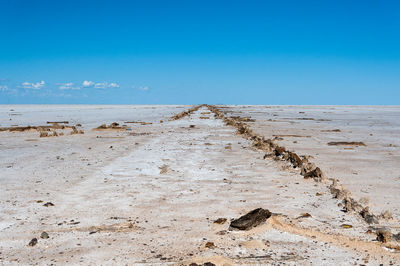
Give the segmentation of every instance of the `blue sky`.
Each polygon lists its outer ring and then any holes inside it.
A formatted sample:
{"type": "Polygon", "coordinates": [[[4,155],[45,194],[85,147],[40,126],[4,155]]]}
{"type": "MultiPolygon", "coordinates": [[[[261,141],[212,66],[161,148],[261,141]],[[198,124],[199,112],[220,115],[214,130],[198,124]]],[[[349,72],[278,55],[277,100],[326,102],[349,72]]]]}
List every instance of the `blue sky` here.
{"type": "Polygon", "coordinates": [[[400,104],[400,1],[242,1],[192,0],[172,1],[40,1],[0,0],[0,104],[23,103],[115,104],[193,104],[198,103],[257,104],[400,104]]]}

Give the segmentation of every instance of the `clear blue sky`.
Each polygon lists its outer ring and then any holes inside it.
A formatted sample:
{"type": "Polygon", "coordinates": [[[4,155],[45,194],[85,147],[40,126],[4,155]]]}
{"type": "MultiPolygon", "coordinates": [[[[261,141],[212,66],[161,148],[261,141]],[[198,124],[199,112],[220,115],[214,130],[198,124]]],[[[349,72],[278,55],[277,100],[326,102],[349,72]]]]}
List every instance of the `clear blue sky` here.
{"type": "Polygon", "coordinates": [[[160,1],[81,1],[0,0],[0,103],[94,103],[117,104],[185,104],[206,103],[253,104],[400,104],[400,1],[265,1],[208,1],[204,0],[160,1]]]}

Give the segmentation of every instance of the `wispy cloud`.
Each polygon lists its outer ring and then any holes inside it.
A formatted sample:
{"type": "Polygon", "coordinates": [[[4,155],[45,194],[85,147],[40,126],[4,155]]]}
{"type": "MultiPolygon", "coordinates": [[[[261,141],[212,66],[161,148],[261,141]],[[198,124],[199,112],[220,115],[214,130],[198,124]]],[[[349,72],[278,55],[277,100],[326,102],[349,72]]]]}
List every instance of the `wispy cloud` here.
{"type": "Polygon", "coordinates": [[[121,86],[117,83],[110,83],[108,86],[108,87],[113,88],[118,88],[121,86]]]}
{"type": "Polygon", "coordinates": [[[84,82],[83,80],[82,86],[85,88],[89,88],[91,87],[103,89],[106,88],[118,88],[121,86],[117,83],[113,82],[110,83],[106,82],[97,82],[89,81],[85,80],[84,82]]]}
{"type": "Polygon", "coordinates": [[[88,87],[92,87],[96,84],[92,81],[89,81],[85,80],[84,82],[83,80],[82,86],[86,88],[88,87]]]}
{"type": "Polygon", "coordinates": [[[58,86],[59,84],[59,89],[62,90],[78,90],[82,89],[78,86],[74,86],[74,83],[70,82],[66,83],[59,83],[58,86]]]}
{"type": "Polygon", "coordinates": [[[150,87],[148,86],[132,86],[133,89],[137,89],[142,91],[146,91],[150,90],[150,87]]]}
{"type": "Polygon", "coordinates": [[[45,85],[45,81],[39,81],[41,82],[33,83],[27,82],[23,82],[21,85],[22,88],[29,89],[34,89],[38,90],[44,87],[45,85]]]}

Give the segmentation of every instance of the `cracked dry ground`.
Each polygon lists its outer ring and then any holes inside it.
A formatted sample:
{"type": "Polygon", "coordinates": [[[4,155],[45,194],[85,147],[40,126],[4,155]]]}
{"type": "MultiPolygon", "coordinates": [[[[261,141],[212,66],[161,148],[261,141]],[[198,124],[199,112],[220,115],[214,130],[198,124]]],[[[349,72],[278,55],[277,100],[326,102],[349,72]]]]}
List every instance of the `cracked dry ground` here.
{"type": "MultiPolygon", "coordinates": [[[[326,185],[305,179],[295,170],[283,162],[263,158],[263,153],[251,147],[251,143],[239,136],[234,128],[225,125],[204,107],[178,120],[151,125],[146,128],[151,134],[132,139],[123,154],[101,164],[83,179],[62,188],[63,184],[55,181],[47,189],[57,188],[57,193],[52,193],[53,207],[36,207],[28,208],[29,219],[2,229],[0,237],[0,262],[6,264],[147,264],[152,265],[204,263],[209,262],[219,265],[252,264],[326,264],[357,265],[382,263],[386,265],[399,263],[399,254],[384,248],[375,240],[376,236],[368,233],[368,225],[357,216],[341,212],[326,185]],[[248,231],[229,231],[229,221],[259,207],[270,210],[274,215],[263,224],[248,231]],[[32,237],[38,237],[38,244],[33,247],[26,246],[32,237]],[[39,239],[42,230],[51,236],[47,239],[39,239]],[[214,223],[219,218],[227,218],[225,223],[214,223]]],[[[94,137],[89,132],[80,138],[94,137]]],[[[36,198],[29,198],[33,205],[36,198]]]]}

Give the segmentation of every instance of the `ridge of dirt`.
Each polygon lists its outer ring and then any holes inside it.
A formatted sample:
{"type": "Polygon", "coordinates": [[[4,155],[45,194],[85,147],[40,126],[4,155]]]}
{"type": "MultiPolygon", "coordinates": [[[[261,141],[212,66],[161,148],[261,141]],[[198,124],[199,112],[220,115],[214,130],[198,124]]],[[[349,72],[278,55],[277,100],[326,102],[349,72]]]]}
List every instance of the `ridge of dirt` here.
{"type": "Polygon", "coordinates": [[[326,184],[334,198],[342,201],[343,211],[350,213],[355,212],[360,215],[367,224],[379,224],[379,219],[390,215],[386,215],[383,213],[379,215],[375,215],[369,210],[369,206],[364,202],[355,200],[351,195],[350,191],[345,188],[344,186],[339,184],[339,180],[332,178],[326,178],[322,170],[312,162],[308,161],[308,156],[302,156],[302,158],[297,154],[295,152],[289,151],[284,147],[278,145],[268,138],[268,139],[261,135],[254,133],[250,126],[243,122],[243,120],[236,116],[234,117],[229,117],[217,107],[212,105],[206,105],[208,109],[214,113],[216,118],[222,119],[226,125],[232,126],[236,128],[238,134],[247,139],[252,141],[254,147],[265,152],[266,152],[264,158],[272,157],[275,160],[280,160],[285,161],[292,165],[293,168],[300,169],[300,173],[306,178],[311,178],[318,182],[322,182],[326,184]]]}

